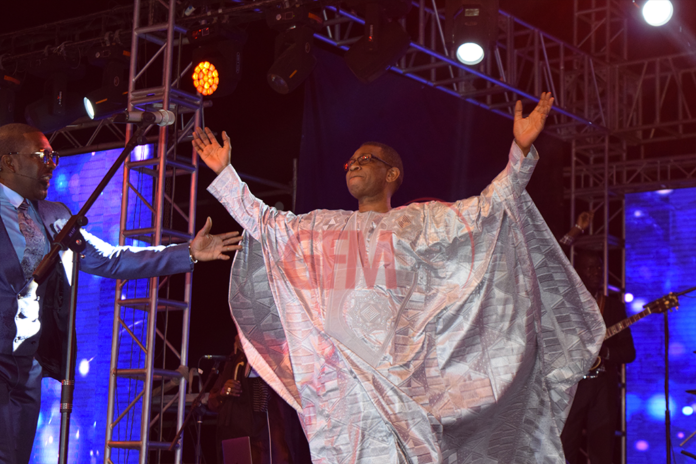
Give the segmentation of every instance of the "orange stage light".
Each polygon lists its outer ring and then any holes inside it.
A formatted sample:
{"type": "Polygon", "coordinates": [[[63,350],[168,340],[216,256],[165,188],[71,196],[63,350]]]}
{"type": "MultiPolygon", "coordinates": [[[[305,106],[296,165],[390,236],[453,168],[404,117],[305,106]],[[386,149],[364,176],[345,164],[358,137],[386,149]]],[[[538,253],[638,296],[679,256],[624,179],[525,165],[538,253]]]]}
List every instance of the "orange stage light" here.
{"type": "Polygon", "coordinates": [[[219,82],[219,75],[218,71],[214,65],[208,61],[203,61],[197,65],[192,76],[196,90],[203,95],[207,96],[212,94],[217,90],[219,82]]]}

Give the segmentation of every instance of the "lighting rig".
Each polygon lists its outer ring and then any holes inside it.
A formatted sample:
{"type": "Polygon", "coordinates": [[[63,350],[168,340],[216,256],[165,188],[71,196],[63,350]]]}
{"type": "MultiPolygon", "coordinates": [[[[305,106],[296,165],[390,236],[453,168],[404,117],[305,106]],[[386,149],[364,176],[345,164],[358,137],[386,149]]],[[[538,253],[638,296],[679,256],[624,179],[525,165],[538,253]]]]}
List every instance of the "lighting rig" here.
{"type": "Polygon", "coordinates": [[[358,1],[354,0],[348,2],[348,6],[353,8],[365,17],[365,31],[363,35],[345,54],[345,60],[348,66],[358,79],[365,83],[372,82],[383,74],[401,58],[407,51],[411,40],[408,34],[397,20],[405,17],[411,9],[411,2],[400,0],[378,0],[358,1]]]}
{"type": "Polygon", "coordinates": [[[191,75],[195,89],[203,95],[219,97],[231,94],[235,89],[241,77],[242,63],[242,50],[247,38],[246,34],[236,27],[225,23],[216,22],[199,26],[190,30],[188,36],[189,43],[197,47],[192,53],[192,65],[195,69],[191,75]]]}
{"type": "Polygon", "coordinates": [[[98,46],[91,49],[88,54],[88,61],[93,66],[103,68],[102,81],[101,87],[88,93],[83,99],[84,108],[90,119],[101,119],[126,109],[128,86],[127,80],[130,61],[130,52],[120,45],[115,44],[107,47],[98,46]]]}
{"type": "Polygon", "coordinates": [[[497,0],[446,0],[446,36],[457,59],[466,65],[476,65],[482,61],[495,43],[496,37],[499,5],[497,0]]]}
{"type": "Polygon", "coordinates": [[[18,78],[2,73],[0,76],[0,126],[14,122],[14,112],[16,95],[21,87],[22,83],[18,78]]]}
{"type": "MultiPolygon", "coordinates": [[[[43,91],[40,98],[25,107],[24,115],[27,122],[43,132],[51,132],[62,128],[71,123],[84,114],[84,110],[80,102],[81,97],[75,89],[69,90],[68,83],[82,79],[85,75],[86,69],[78,56],[63,49],[58,49],[30,62],[26,71],[33,76],[44,79],[43,91]]],[[[28,91],[36,90],[27,88],[28,91]]]]}
{"type": "Polygon", "coordinates": [[[668,23],[674,14],[674,6],[670,0],[633,0],[634,5],[641,9],[641,13],[644,19],[649,25],[657,27],[662,26],[668,23]]]}
{"type": "MultiPolygon", "coordinates": [[[[243,47],[247,36],[236,25],[265,18],[269,27],[278,32],[275,49],[275,60],[267,74],[269,85],[282,95],[293,91],[309,76],[316,64],[314,34],[324,28],[323,8],[328,6],[349,11],[364,20],[364,34],[350,45],[344,56],[348,66],[358,79],[366,83],[374,81],[399,60],[407,50],[416,31],[406,32],[403,19],[410,10],[412,2],[407,0],[262,0],[235,3],[204,0],[191,0],[180,5],[176,22],[188,31],[181,44],[194,46],[193,61],[189,73],[197,90],[206,97],[224,96],[234,91],[241,76],[243,47]]],[[[37,99],[26,107],[25,119],[47,133],[66,126],[84,114],[80,103],[84,100],[89,115],[96,119],[125,108],[126,98],[126,70],[128,66],[128,43],[110,43],[109,36],[129,29],[127,7],[100,14],[110,30],[105,36],[103,27],[85,30],[89,38],[73,44],[71,37],[51,36],[50,44],[45,34],[25,34],[14,41],[12,53],[1,53],[4,76],[0,83],[0,124],[14,121],[14,102],[18,92],[29,93],[35,90],[24,74],[40,77],[44,83],[37,99]],[[101,88],[80,95],[81,90],[68,88],[84,71],[85,55],[91,65],[102,68],[101,88]]],[[[444,34],[450,56],[472,67],[485,59],[496,39],[499,0],[444,0],[444,34]]],[[[624,0],[640,9],[647,23],[657,26],[666,24],[677,12],[671,0],[624,0]]],[[[72,30],[67,21],[56,32],[72,30]]]]}
{"type": "Polygon", "coordinates": [[[286,3],[274,5],[267,9],[265,13],[268,26],[273,29],[279,31],[275,44],[275,60],[267,74],[268,83],[277,93],[286,94],[297,88],[309,75],[316,65],[317,61],[313,51],[314,32],[320,30],[323,24],[323,20],[321,16],[321,7],[318,2],[309,2],[305,3],[298,3],[291,6],[286,3]]]}

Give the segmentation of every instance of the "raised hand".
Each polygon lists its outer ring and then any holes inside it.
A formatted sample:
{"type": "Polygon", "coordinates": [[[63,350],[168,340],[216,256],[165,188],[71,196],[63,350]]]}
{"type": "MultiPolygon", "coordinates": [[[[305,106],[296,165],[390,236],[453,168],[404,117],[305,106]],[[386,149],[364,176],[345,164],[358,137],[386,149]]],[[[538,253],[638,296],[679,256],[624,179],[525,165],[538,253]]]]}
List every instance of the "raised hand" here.
{"type": "Polygon", "coordinates": [[[587,211],[580,213],[576,221],[576,225],[584,232],[588,229],[592,221],[593,217],[593,211],[587,211]]]}
{"type": "Polygon", "coordinates": [[[544,127],[545,121],[553,105],[554,99],[549,92],[544,92],[541,96],[538,104],[529,116],[525,118],[522,117],[522,105],[521,101],[517,101],[515,108],[514,119],[513,133],[517,144],[522,150],[525,155],[530,151],[532,145],[544,127]]]}
{"type": "Polygon", "coordinates": [[[230,140],[225,131],[222,132],[223,146],[219,144],[211,130],[208,128],[199,128],[194,131],[192,144],[198,154],[208,167],[210,167],[217,175],[230,164],[231,152],[230,140]]]}
{"type": "Polygon", "coordinates": [[[242,238],[237,231],[214,235],[209,233],[212,227],[212,220],[209,216],[204,226],[197,234],[195,238],[190,244],[191,257],[195,260],[199,261],[228,260],[231,258],[227,255],[223,253],[239,250],[243,247],[237,244],[242,238]]]}

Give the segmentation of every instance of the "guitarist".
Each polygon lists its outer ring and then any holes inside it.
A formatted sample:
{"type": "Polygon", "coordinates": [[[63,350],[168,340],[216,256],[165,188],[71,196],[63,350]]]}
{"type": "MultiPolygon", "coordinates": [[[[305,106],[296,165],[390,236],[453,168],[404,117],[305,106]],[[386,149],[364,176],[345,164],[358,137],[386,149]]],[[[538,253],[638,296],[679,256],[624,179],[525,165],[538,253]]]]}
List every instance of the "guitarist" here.
{"type": "MultiPolygon", "coordinates": [[[[616,430],[619,423],[619,367],[623,364],[632,362],[635,358],[635,350],[630,330],[626,329],[604,342],[599,355],[600,366],[579,383],[575,397],[561,437],[567,462],[571,464],[587,462],[578,454],[582,439],[582,430],[586,429],[587,453],[590,464],[612,464],[616,430]]],[[[599,254],[582,250],[576,255],[575,268],[586,287],[595,297],[607,327],[619,322],[627,317],[624,305],[620,295],[603,296],[603,263],[599,254]]],[[[578,218],[578,224],[574,227],[583,230],[589,221],[586,216],[578,218]]]]}

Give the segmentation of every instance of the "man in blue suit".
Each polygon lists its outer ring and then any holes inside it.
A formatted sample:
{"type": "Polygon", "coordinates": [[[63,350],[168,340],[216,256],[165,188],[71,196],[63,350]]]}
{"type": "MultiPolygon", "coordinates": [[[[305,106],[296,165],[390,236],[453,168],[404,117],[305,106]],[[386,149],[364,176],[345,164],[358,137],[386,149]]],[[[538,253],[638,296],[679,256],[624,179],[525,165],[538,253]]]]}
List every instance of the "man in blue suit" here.
{"type": "MultiPolygon", "coordinates": [[[[35,128],[22,124],[11,124],[0,127],[0,249],[2,255],[0,262],[0,464],[24,464],[29,462],[40,408],[41,378],[47,376],[61,380],[65,371],[67,316],[70,302],[69,283],[63,264],[58,263],[47,280],[38,286],[32,279],[32,272],[50,248],[51,240],[72,214],[64,204],[44,200],[58,159],[45,136],[35,128]]],[[[212,224],[210,217],[190,244],[141,248],[112,246],[83,230],[87,246],[80,263],[82,271],[105,277],[131,279],[191,272],[196,261],[225,260],[230,258],[223,253],[239,249],[237,232],[215,235],[209,234],[212,224]]]]}

